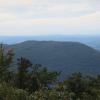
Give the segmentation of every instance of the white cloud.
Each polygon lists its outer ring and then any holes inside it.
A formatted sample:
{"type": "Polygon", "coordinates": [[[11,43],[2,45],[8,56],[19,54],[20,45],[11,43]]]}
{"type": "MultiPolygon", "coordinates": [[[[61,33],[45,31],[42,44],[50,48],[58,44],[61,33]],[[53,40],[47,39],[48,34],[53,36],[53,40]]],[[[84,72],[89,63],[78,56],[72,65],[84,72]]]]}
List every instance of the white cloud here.
{"type": "Polygon", "coordinates": [[[33,30],[32,32],[33,23],[31,19],[29,20],[20,20],[8,21],[0,23],[0,35],[6,36],[7,34],[7,36],[10,35],[14,36],[19,35],[23,35],[32,34],[33,30]]]}
{"type": "Polygon", "coordinates": [[[0,13],[0,22],[3,22],[9,20],[15,20],[16,18],[17,17],[10,13],[1,12],[3,13],[0,13]]]}
{"type": "Polygon", "coordinates": [[[29,6],[27,5],[32,5],[32,0],[0,0],[0,6],[4,7],[5,5],[5,7],[18,5],[25,5],[29,6]]]}
{"type": "Polygon", "coordinates": [[[59,0],[0,0],[0,35],[28,35],[54,34],[54,33],[57,34],[70,34],[80,34],[99,33],[100,31],[99,27],[100,25],[100,0],[59,0]]]}
{"type": "Polygon", "coordinates": [[[80,34],[81,31],[81,34],[87,34],[87,33],[91,35],[92,34],[96,32],[100,32],[100,27],[99,29],[100,23],[100,12],[95,12],[97,13],[92,13],[94,14],[78,17],[72,18],[74,17],[68,18],[45,18],[25,20],[23,20],[9,21],[2,24],[0,24],[0,30],[2,31],[3,35],[24,35],[22,34],[27,35],[38,35],[55,34],[53,33],[58,34],[68,34],[66,33],[73,34],[80,34]]]}

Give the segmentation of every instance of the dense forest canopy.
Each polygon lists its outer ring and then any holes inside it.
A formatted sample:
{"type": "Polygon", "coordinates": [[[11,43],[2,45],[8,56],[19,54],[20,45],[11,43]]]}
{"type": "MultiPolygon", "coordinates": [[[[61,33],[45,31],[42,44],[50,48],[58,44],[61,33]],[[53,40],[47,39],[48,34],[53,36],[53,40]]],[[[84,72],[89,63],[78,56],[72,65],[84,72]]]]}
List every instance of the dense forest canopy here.
{"type": "Polygon", "coordinates": [[[68,77],[68,76],[62,81],[59,80],[59,75],[60,77],[61,72],[54,71],[50,71],[45,67],[40,64],[33,64],[29,59],[22,57],[18,58],[16,63],[17,69],[16,71],[12,71],[11,68],[13,68],[13,64],[12,66],[14,54],[12,49],[11,49],[7,51],[5,50],[4,45],[1,44],[0,47],[0,100],[100,100],[100,76],[98,75],[94,77],[90,76],[86,76],[81,73],[78,72],[73,74],[68,77]]]}
{"type": "MultiPolygon", "coordinates": [[[[62,71],[60,78],[62,79],[66,78],[66,75],[71,75],[71,74],[76,72],[80,72],[87,75],[98,75],[100,72],[100,52],[89,46],[88,45],[77,42],[73,42],[69,41],[66,42],[62,41],[35,41],[31,40],[29,41],[25,41],[17,44],[9,45],[5,45],[5,49],[8,50],[11,48],[13,49],[14,55],[14,61],[16,66],[17,58],[20,58],[21,56],[28,59],[34,64],[41,64],[41,65],[46,67],[49,71],[62,71]]],[[[14,71],[16,68],[17,67],[14,67],[14,71]]]]}

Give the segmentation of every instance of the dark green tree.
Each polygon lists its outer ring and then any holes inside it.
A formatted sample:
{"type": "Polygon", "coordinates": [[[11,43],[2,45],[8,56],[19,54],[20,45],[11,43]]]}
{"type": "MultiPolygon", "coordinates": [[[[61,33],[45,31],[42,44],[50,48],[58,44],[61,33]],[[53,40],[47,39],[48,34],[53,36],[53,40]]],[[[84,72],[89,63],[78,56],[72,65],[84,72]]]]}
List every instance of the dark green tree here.
{"type": "Polygon", "coordinates": [[[27,84],[29,77],[28,72],[29,68],[33,65],[32,64],[28,59],[22,57],[18,59],[18,64],[17,62],[18,67],[17,76],[17,86],[21,89],[25,89],[26,88],[28,83],[27,84]]]}
{"type": "Polygon", "coordinates": [[[38,64],[34,64],[36,65],[33,65],[31,74],[30,85],[30,91],[32,88],[32,91],[34,91],[45,88],[49,88],[49,86],[54,84],[57,80],[57,79],[60,74],[60,73],[55,71],[51,72],[47,70],[47,68],[41,66],[43,65],[38,64]]]}
{"type": "Polygon", "coordinates": [[[0,80],[5,81],[9,81],[9,79],[11,75],[11,71],[10,71],[12,60],[13,62],[13,55],[14,57],[13,50],[11,49],[7,51],[6,52],[3,44],[0,44],[0,80]]]}
{"type": "Polygon", "coordinates": [[[82,74],[80,73],[76,73],[72,75],[72,76],[68,78],[66,82],[67,86],[67,88],[69,92],[70,97],[74,98],[72,99],[74,100],[79,99],[77,98],[81,99],[82,92],[83,94],[85,92],[87,88],[87,84],[83,77],[82,78],[82,74]]]}

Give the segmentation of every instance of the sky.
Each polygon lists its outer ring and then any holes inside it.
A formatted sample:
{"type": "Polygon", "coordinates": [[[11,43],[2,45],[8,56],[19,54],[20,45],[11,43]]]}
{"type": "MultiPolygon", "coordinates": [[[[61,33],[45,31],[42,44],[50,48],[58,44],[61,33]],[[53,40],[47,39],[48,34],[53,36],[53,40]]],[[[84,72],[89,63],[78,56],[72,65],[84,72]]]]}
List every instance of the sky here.
{"type": "Polygon", "coordinates": [[[99,35],[100,33],[100,0],[0,0],[0,36],[24,36],[22,35],[28,36],[47,35],[89,35],[99,35]]]}

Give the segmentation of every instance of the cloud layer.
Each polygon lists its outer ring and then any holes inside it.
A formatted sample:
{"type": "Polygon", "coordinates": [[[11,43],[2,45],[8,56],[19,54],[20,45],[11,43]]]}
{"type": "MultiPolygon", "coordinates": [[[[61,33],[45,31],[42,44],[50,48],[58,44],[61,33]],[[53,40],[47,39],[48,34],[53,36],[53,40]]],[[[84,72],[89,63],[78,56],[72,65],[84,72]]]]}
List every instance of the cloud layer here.
{"type": "Polygon", "coordinates": [[[14,36],[19,35],[39,35],[58,34],[91,34],[89,35],[99,34],[100,32],[100,5],[100,0],[0,0],[0,35],[10,35],[14,36]]]}

